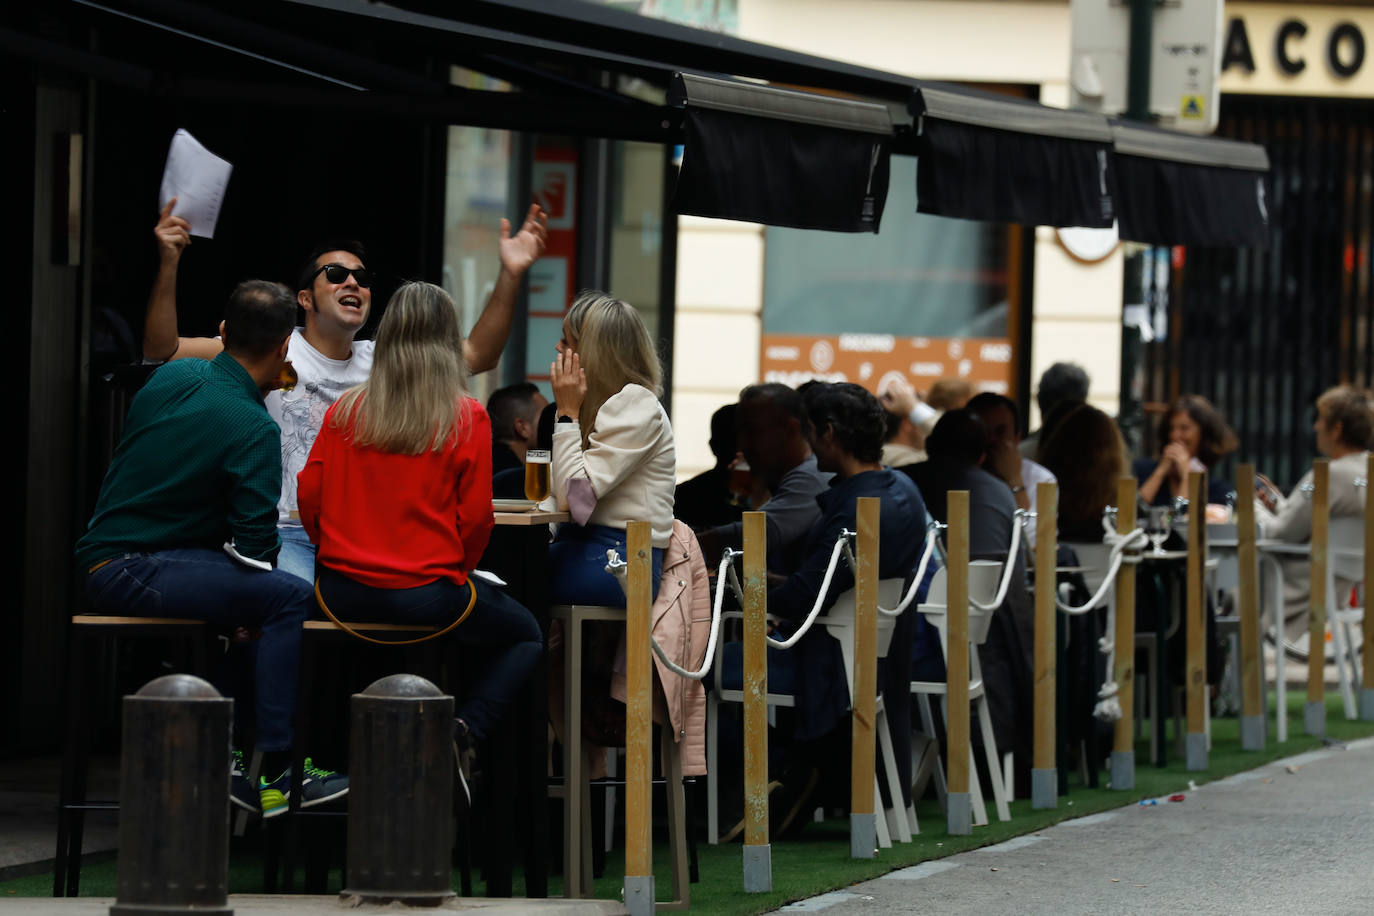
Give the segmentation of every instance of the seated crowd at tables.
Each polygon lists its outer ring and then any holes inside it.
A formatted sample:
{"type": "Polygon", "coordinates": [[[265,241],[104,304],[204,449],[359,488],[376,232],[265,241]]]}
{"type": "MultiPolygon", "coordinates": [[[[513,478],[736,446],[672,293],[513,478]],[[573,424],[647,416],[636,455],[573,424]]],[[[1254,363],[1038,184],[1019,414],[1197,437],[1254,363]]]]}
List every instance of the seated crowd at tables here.
{"type": "MultiPolygon", "coordinates": [[[[707,575],[725,548],[742,546],[741,511],[755,507],[766,513],[770,612],[790,634],[819,598],[826,608],[855,581],[845,562],[819,596],[837,536],[855,528],[858,498],[881,500],[879,578],[911,579],[921,556],[930,519],[945,520],[948,490],[970,491],[971,555],[1006,560],[1020,509],[1035,510],[1037,483],[1058,480],[1060,539],[1097,542],[1128,457],[1113,419],[1087,403],[1088,376],[1078,367],[1059,363],[1044,374],[1037,395],[1043,426],[1028,438],[1015,402],[952,380],[923,399],[901,384],[875,395],[856,383],[752,384],[711,419],[712,469],[679,485],[673,425],[663,407],[659,351],[634,306],[601,292],[582,293],[568,312],[550,369],[552,402],[528,383],[498,390],[484,407],[469,394],[468,374],[493,368],[509,334],[518,280],[544,251],[546,217],[535,205],[514,234],[503,219],[499,242],[501,273],[478,323],[465,339],[449,295],[429,282],[404,282],[387,303],[373,341],[358,337],[371,312],[372,273],[357,242],[325,242],[306,256],[294,292],[278,282],[246,281],[232,291],[216,338],[179,337],[175,281],[190,229],[167,206],[154,229],[161,259],[145,327],[144,358],[164,363],[135,397],[89,524],[76,549],[90,608],[100,613],[196,619],[252,635],[253,745],[262,756],[260,784],[248,786],[241,754],[230,762],[236,805],[270,818],[287,809],[303,621],[316,616],[433,626],[470,672],[452,727],[459,749],[477,754],[547,649],[535,614],[477,572],[494,527],[493,496],[523,496],[523,461],[533,447],[552,452],[551,498],[571,518],[552,534],[547,587],[554,604],[625,606],[623,588],[605,566],[608,549],[625,554],[628,522],[650,523],[657,638],[705,651],[693,620],[710,599],[707,575]]],[[[848,691],[838,644],[817,629],[788,651],[769,650],[770,688],[796,695],[797,706],[779,756],[771,806],[779,834],[798,829],[827,790],[848,785],[848,691]]],[[[998,743],[1028,767],[1032,610],[1025,587],[1012,587],[980,652],[998,743]]],[[[1237,446],[1236,438],[1206,399],[1187,395],[1162,417],[1160,457],[1134,466],[1146,504],[1180,496],[1189,469],[1212,468],[1237,446]]],[[[1355,485],[1374,434],[1370,392],[1340,385],[1318,399],[1317,448],[1332,461],[1333,515],[1362,513],[1365,491],[1355,485]]],[[[927,764],[912,760],[909,680],[944,677],[938,637],[923,617],[901,616],[879,677],[905,791],[927,764]]],[[[700,772],[702,690],[664,677],[675,732],[690,750],[684,772],[700,772]]],[[[1311,506],[1300,487],[1287,497],[1262,487],[1266,535],[1302,542],[1311,535],[1311,506]]],[[[301,805],[321,805],[347,794],[347,777],[306,760],[301,805]]],[[[1025,546],[1011,559],[1013,583],[1026,583],[1025,546]]],[[[726,679],[738,679],[738,645],[726,645],[726,679]]],[[[1213,479],[1208,502],[1225,502],[1229,484],[1213,479]]],[[[1289,594],[1287,623],[1301,626],[1297,594],[1289,594]]]]}

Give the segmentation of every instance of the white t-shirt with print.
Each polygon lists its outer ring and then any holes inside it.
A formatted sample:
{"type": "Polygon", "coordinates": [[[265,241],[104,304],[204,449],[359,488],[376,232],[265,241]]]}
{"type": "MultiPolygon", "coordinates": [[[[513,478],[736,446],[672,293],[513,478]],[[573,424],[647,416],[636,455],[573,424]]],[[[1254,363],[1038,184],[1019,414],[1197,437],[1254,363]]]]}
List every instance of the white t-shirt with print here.
{"type": "Polygon", "coordinates": [[[298,383],[291,392],[273,391],[265,399],[267,410],[281,429],[282,486],[279,502],[279,524],[300,524],[290,514],[297,511],[297,474],[302,470],[320,429],[327,409],[347,390],[367,380],[373,360],[374,342],[370,340],[353,341],[350,358],[342,360],[327,358],[305,340],[301,327],[292,332],[287,354],[298,376],[298,383]]]}

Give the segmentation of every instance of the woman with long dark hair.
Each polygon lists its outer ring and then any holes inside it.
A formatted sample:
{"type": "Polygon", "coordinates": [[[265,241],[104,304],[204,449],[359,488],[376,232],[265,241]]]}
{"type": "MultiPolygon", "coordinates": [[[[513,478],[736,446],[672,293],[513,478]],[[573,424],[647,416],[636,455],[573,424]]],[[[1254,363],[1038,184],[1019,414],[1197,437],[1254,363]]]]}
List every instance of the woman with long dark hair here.
{"type": "Polygon", "coordinates": [[[1152,465],[1149,458],[1136,460],[1132,469],[1140,484],[1140,499],[1148,505],[1167,505],[1175,498],[1186,497],[1188,472],[1208,470],[1208,503],[1224,504],[1232,487],[1229,482],[1215,478],[1210,473],[1221,459],[1235,450],[1239,441],[1221,414],[1204,396],[1189,393],[1175,400],[1158,425],[1158,439],[1164,443],[1160,458],[1152,465]]]}

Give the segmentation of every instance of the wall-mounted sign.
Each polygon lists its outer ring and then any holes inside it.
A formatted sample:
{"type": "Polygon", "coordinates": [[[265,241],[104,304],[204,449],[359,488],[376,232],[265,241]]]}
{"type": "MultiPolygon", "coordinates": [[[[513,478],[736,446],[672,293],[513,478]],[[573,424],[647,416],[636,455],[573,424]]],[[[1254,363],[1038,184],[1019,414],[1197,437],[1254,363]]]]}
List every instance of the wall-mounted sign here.
{"type": "Polygon", "coordinates": [[[844,334],[823,336],[766,334],[762,336],[761,380],[795,386],[812,379],[830,382],[848,381],[858,383],[876,393],[884,389],[889,378],[902,378],[922,394],[942,378],[966,378],[977,391],[1009,392],[1013,348],[1007,339],[973,338],[900,337],[886,334],[844,334]]]}
{"type": "Polygon", "coordinates": [[[1228,3],[1221,63],[1221,90],[1227,92],[1321,96],[1374,97],[1374,64],[1370,60],[1370,41],[1374,41],[1374,9],[1367,7],[1228,3]]]}

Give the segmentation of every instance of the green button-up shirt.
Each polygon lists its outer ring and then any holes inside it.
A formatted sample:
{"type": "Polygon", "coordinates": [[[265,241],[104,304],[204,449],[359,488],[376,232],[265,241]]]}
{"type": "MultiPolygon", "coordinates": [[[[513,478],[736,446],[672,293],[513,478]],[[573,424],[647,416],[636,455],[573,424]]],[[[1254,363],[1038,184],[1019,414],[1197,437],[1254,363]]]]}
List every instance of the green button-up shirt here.
{"type": "Polygon", "coordinates": [[[126,421],[124,435],[106,475],[92,520],[75,550],[81,570],[122,554],[194,547],[218,550],[231,538],[239,554],[254,559],[275,560],[280,544],[276,526],[281,474],[279,430],[264,406],[262,396],[248,372],[226,352],[209,361],[185,358],[159,368],[133,400],[126,421]]]}

